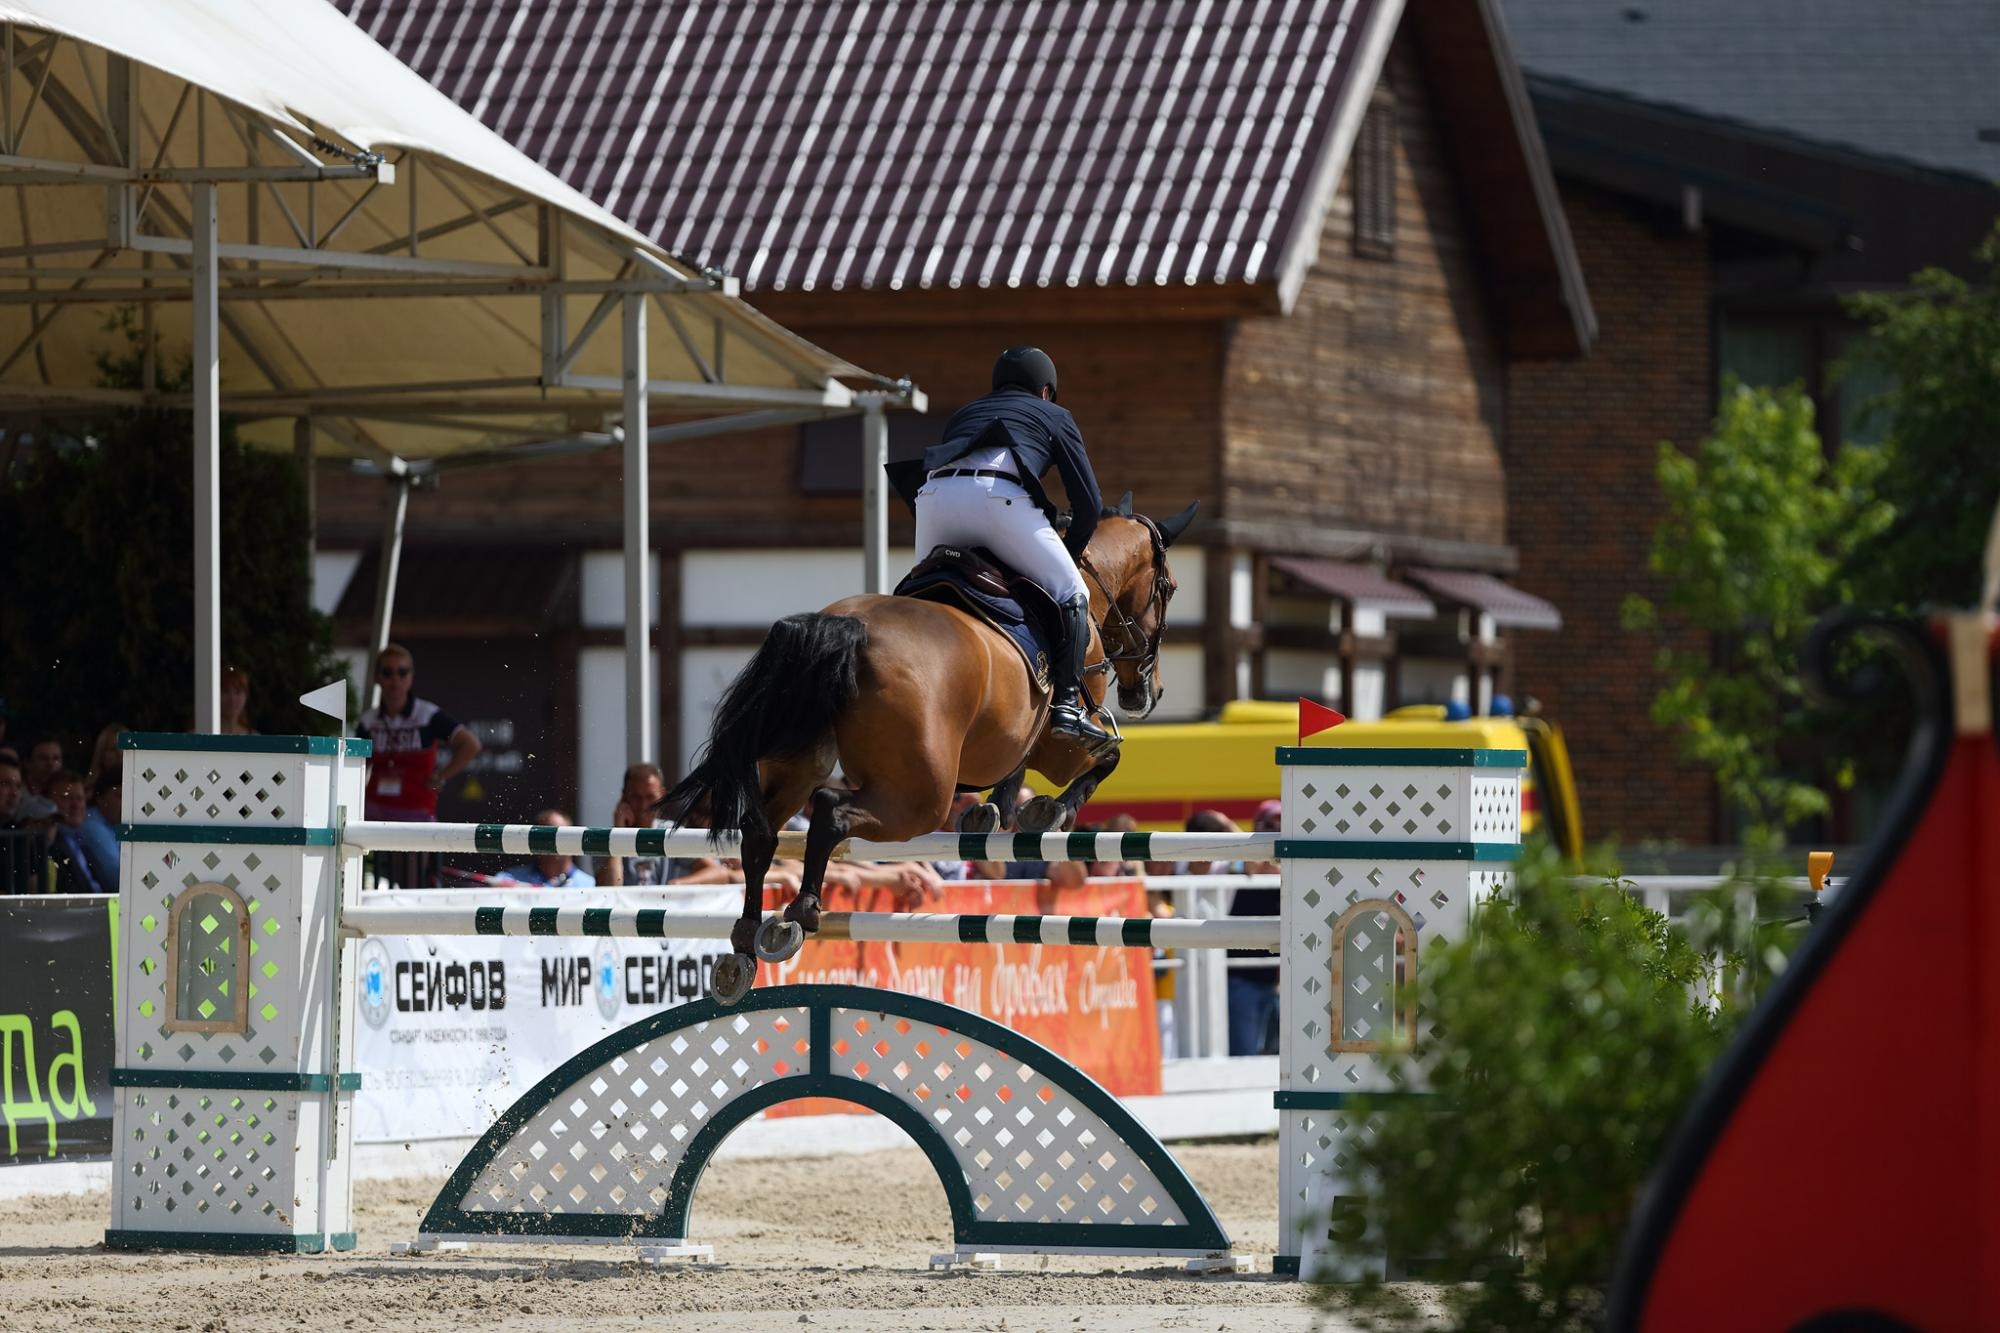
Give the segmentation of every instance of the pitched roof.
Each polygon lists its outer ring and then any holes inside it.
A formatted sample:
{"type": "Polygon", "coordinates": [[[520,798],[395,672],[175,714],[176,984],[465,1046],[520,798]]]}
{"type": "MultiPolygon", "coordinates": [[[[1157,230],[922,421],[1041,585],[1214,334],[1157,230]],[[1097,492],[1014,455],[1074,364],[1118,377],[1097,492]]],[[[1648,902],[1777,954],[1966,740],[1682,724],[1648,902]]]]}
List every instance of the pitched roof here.
{"type": "Polygon", "coordinates": [[[1643,0],[1617,5],[1600,0],[1504,0],[1505,18],[1521,63],[1527,70],[1712,116],[1990,180],[2000,175],[2000,142],[1982,141],[1981,132],[2000,131],[2000,30],[1990,0],[1814,0],[1643,0]]]}
{"type": "Polygon", "coordinates": [[[353,19],[456,100],[614,214],[636,220],[667,248],[740,276],[747,290],[1261,283],[1276,279],[1285,242],[1316,201],[1307,197],[1342,99],[1371,90],[1376,69],[1358,67],[1362,34],[1378,8],[1392,24],[1400,6],[1391,0],[973,0],[835,5],[788,0],[691,0],[665,9],[631,0],[337,0],[353,19]]]}

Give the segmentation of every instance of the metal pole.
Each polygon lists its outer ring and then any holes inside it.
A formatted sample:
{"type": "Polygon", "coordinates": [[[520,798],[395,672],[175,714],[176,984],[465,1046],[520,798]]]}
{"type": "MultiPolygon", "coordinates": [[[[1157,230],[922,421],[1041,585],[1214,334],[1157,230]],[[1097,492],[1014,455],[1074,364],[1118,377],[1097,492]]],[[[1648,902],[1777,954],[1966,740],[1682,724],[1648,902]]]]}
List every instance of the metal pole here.
{"type": "Polygon", "coordinates": [[[218,215],[215,185],[201,182],[193,188],[192,244],[193,278],[193,351],[194,655],[194,732],[215,734],[220,728],[220,651],[219,374],[217,229],[218,215]]]}
{"type": "Polygon", "coordinates": [[[858,395],[863,406],[862,425],[862,455],[864,510],[864,592],[885,596],[890,590],[888,579],[888,494],[884,469],[888,461],[888,441],[887,422],[882,394],[858,395]]]}
{"type": "Polygon", "coordinates": [[[628,765],[651,760],[656,741],[655,704],[650,651],[652,598],[651,593],[650,491],[646,383],[647,363],[646,295],[635,292],[623,299],[624,542],[626,685],[625,714],[628,765]]]}
{"type": "Polygon", "coordinates": [[[391,478],[392,489],[381,547],[368,666],[366,674],[366,709],[378,708],[380,701],[380,683],[374,668],[390,638],[411,480],[406,474],[391,478]]]}

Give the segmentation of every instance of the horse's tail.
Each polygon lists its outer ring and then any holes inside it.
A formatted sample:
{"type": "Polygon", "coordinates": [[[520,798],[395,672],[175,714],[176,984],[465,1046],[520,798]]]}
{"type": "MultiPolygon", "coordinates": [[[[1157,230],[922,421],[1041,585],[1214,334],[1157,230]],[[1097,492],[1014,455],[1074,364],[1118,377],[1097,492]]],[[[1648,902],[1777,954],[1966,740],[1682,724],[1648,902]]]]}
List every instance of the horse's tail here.
{"type": "Polygon", "coordinates": [[[804,754],[820,744],[856,697],[859,654],[868,639],[865,623],[857,617],[814,612],[792,615],[776,622],[753,658],[729,685],[717,707],[709,738],[691,771],[662,799],[661,808],[682,814],[706,799],[710,826],[717,841],[727,831],[760,838],[772,835],[759,776],[759,761],[804,754]]]}

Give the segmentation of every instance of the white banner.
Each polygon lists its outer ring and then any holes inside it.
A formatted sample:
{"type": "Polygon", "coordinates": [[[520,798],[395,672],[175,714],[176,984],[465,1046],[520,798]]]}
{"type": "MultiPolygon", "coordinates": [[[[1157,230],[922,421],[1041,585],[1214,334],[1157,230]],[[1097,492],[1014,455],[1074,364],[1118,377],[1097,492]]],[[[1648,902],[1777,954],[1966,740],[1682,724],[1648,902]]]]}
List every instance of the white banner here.
{"type": "MultiPolygon", "coordinates": [[[[729,950],[726,941],[623,939],[381,936],[363,940],[358,951],[356,1057],[364,1082],[355,1100],[356,1140],[365,1144],[479,1135],[533,1084],[583,1048],[651,1013],[705,996],[713,960],[729,950]]],[[[659,899],[608,891],[550,890],[542,905],[657,908],[659,899]]],[[[720,886],[676,897],[675,911],[724,912],[740,909],[741,889],[720,886]]],[[[423,894],[426,905],[474,907],[495,904],[500,895],[483,891],[423,894]]]]}

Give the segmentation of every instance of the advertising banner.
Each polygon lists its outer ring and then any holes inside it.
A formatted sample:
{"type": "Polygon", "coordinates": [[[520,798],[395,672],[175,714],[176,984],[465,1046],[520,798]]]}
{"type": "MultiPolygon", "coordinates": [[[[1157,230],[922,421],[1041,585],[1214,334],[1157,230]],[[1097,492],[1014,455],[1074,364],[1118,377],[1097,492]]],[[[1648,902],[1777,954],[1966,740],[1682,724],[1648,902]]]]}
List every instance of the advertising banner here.
{"type": "MultiPolygon", "coordinates": [[[[1160,1047],[1150,949],[1012,944],[869,943],[809,940],[797,956],[783,965],[759,967],[759,984],[847,984],[877,987],[923,996],[969,1010],[1031,1038],[1071,1060],[1117,1096],[1148,1095],[1160,1092],[1160,1047]]],[[[921,910],[974,914],[1048,914],[1143,917],[1147,911],[1143,884],[1133,881],[1099,881],[1059,891],[1042,882],[947,883],[942,904],[925,904],[921,910]]],[[[898,910],[891,890],[832,888],[824,899],[828,910],[898,910]]],[[[847,1108],[821,1100],[776,1108],[773,1115],[847,1108]]]]}
{"type": "MultiPolygon", "coordinates": [[[[389,936],[365,938],[357,951],[356,1064],[365,1077],[355,1101],[356,1141],[381,1142],[479,1135],[534,1083],[590,1044],[654,1012],[704,997],[714,958],[729,949],[725,941],[626,939],[389,936]]],[[[658,906],[658,901],[606,891],[555,890],[548,895],[551,905],[590,907],[658,906]]],[[[724,886],[677,896],[674,910],[730,913],[741,907],[741,891],[724,886]]],[[[459,894],[469,906],[492,901],[491,893],[459,894]]]]}
{"type": "Polygon", "coordinates": [[[115,1054],[113,960],[117,903],[107,896],[0,896],[0,1095],[0,1117],[5,1123],[5,1163],[108,1157],[111,1148],[113,1100],[108,1078],[115,1054]]]}

